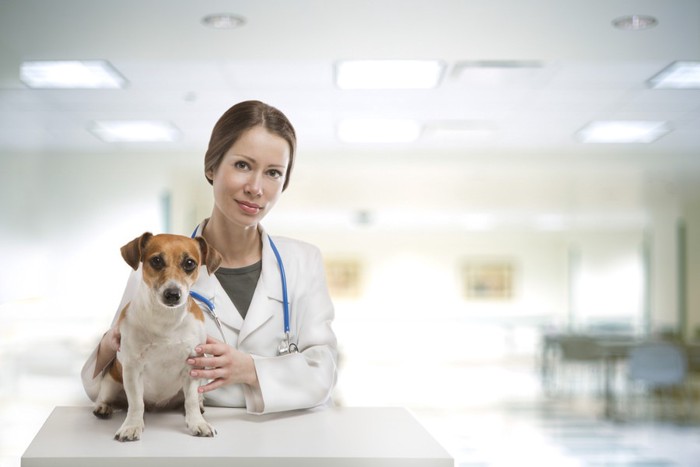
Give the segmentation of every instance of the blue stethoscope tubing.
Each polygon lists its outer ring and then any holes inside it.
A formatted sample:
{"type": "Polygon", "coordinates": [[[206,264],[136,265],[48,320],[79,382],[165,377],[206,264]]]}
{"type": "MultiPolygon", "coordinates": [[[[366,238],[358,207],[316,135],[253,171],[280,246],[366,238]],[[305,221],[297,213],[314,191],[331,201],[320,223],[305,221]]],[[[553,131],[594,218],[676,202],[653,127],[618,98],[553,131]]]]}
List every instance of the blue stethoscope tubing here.
{"type": "Polygon", "coordinates": [[[286,275],[282,259],[280,254],[276,246],[272,240],[272,238],[268,236],[269,243],[272,249],[277,261],[279,267],[283,296],[283,306],[284,328],[285,333],[288,337],[290,333],[290,320],[288,296],[287,284],[286,275]]]}
{"type": "MultiPolygon", "coordinates": [[[[272,249],[279,267],[283,298],[283,307],[284,329],[285,339],[281,342],[278,350],[280,354],[285,354],[298,351],[297,345],[291,341],[290,326],[290,316],[286,275],[283,262],[279,252],[271,237],[268,236],[269,243],[272,249]]],[[[225,343],[226,341],[222,326],[217,314],[215,312],[215,304],[210,300],[204,296],[194,291],[190,291],[190,295],[196,300],[204,304],[208,312],[215,322],[225,343]]],[[[196,227],[191,236],[193,239],[196,235],[197,229],[196,227]]]]}

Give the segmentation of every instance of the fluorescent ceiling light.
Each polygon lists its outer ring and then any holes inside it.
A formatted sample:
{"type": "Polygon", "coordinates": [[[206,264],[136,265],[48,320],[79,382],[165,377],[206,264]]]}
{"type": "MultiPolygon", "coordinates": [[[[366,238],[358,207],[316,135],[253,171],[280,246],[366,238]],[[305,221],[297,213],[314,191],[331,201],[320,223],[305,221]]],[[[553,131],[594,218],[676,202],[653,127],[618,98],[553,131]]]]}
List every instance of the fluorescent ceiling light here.
{"type": "Polygon", "coordinates": [[[180,132],[175,126],[168,122],[160,121],[128,121],[113,120],[109,121],[97,121],[92,123],[89,128],[90,131],[105,142],[172,142],[178,140],[180,136],[180,132]]]}
{"type": "Polygon", "coordinates": [[[654,141],[669,132],[670,128],[666,122],[656,121],[596,121],[590,123],[578,132],[579,140],[584,143],[649,143],[654,141]]]}
{"type": "Polygon", "coordinates": [[[534,70],[544,68],[544,63],[540,61],[530,60],[481,60],[479,61],[464,61],[456,62],[451,73],[455,76],[457,76],[463,72],[476,69],[503,70],[534,70]]]}
{"type": "Polygon", "coordinates": [[[429,89],[437,86],[443,74],[444,65],[441,61],[433,60],[358,60],[339,62],[336,66],[336,85],[341,89],[429,89]]]}
{"type": "Polygon", "coordinates": [[[655,89],[696,89],[700,88],[700,62],[696,61],[676,61],[647,81],[649,86],[655,89]]]}
{"type": "Polygon", "coordinates": [[[351,143],[407,143],[415,141],[419,138],[422,130],[421,124],[416,121],[408,119],[347,119],[340,122],[338,126],[338,136],[341,141],[351,143]]]}
{"type": "Polygon", "coordinates": [[[118,89],[126,86],[126,79],[105,60],[81,61],[65,61],[25,61],[20,66],[20,80],[31,88],[44,89],[118,89]]]}
{"type": "Polygon", "coordinates": [[[472,120],[457,120],[453,121],[434,122],[426,126],[425,131],[425,135],[430,138],[440,142],[456,142],[460,143],[471,142],[479,142],[491,140],[494,138],[497,132],[496,126],[488,122],[472,120]]]}
{"type": "Polygon", "coordinates": [[[518,87],[534,87],[544,79],[545,69],[544,63],[539,61],[495,60],[485,61],[461,61],[455,63],[450,72],[451,78],[464,86],[495,87],[499,86],[518,87]]]}
{"type": "Polygon", "coordinates": [[[617,18],[611,22],[615,28],[626,30],[645,30],[654,27],[658,24],[658,20],[654,17],[643,15],[630,15],[617,18]]]}
{"type": "Polygon", "coordinates": [[[244,26],[246,22],[245,18],[240,16],[226,13],[222,13],[220,14],[211,14],[206,16],[202,19],[202,23],[206,26],[216,29],[233,29],[244,26]]]}

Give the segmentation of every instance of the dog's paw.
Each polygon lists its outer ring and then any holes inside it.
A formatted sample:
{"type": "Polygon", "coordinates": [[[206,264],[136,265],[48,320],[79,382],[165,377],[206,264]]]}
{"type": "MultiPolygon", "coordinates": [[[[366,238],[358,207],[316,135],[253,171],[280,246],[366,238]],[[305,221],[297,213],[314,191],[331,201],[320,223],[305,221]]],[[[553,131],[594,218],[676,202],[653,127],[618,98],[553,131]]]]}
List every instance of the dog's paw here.
{"type": "Polygon", "coordinates": [[[144,427],[144,423],[136,424],[128,424],[124,423],[116,433],[114,438],[120,442],[129,441],[135,441],[139,440],[143,431],[144,427]]]}
{"type": "Polygon", "coordinates": [[[110,405],[106,404],[97,404],[94,408],[93,413],[97,418],[104,419],[110,419],[113,413],[113,409],[110,405]]]}
{"type": "Polygon", "coordinates": [[[194,423],[188,423],[188,428],[190,432],[193,436],[204,437],[212,437],[216,435],[216,430],[209,424],[204,420],[194,423]]]}

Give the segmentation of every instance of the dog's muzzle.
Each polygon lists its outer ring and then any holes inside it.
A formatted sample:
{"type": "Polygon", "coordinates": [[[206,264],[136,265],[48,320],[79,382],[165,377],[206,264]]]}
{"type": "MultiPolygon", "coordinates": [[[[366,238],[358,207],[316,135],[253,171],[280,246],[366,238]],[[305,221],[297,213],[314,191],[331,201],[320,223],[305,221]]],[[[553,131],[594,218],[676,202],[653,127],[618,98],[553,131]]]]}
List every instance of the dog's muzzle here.
{"type": "Polygon", "coordinates": [[[170,287],[165,289],[162,295],[164,304],[168,306],[175,306],[179,304],[182,297],[182,293],[180,289],[175,287],[170,287]]]}

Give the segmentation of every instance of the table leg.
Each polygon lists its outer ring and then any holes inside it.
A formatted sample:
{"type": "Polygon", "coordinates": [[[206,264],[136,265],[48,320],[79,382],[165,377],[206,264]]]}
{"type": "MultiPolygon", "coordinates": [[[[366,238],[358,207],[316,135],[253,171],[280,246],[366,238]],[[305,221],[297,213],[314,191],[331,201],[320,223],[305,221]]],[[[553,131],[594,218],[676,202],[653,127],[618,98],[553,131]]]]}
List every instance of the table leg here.
{"type": "Polygon", "coordinates": [[[616,359],[607,355],[604,359],[604,414],[605,418],[612,419],[615,415],[615,395],[612,386],[614,382],[616,374],[616,359]]]}

